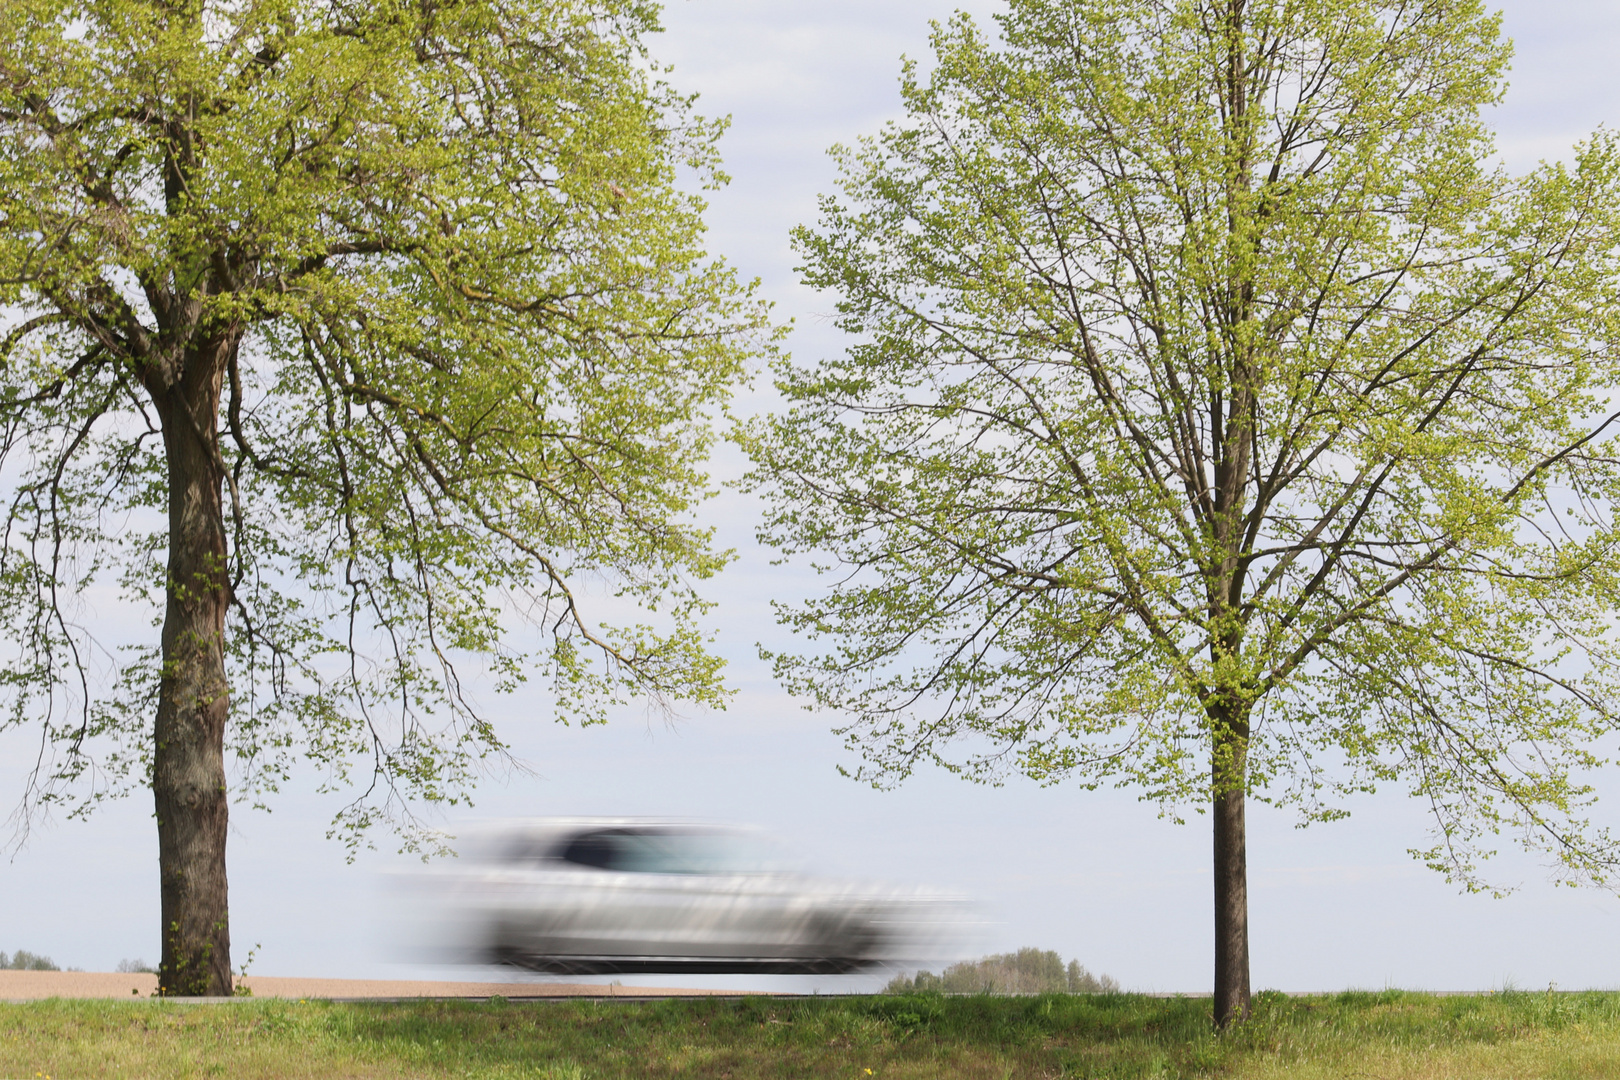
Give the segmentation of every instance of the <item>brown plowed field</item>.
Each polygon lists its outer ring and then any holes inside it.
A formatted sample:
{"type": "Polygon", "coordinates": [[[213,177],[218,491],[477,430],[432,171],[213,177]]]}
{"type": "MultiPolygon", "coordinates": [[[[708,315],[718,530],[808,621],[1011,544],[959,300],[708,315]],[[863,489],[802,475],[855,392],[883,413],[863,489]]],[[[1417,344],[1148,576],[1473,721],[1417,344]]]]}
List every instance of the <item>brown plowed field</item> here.
{"type": "MultiPolygon", "coordinates": [[[[367,980],[250,976],[237,980],[259,998],[379,998],[504,996],[510,998],[605,996],[728,995],[740,992],[531,982],[454,982],[367,980]]],[[[131,998],[152,996],[157,986],[156,975],[140,974],[0,970],[0,1001],[35,1000],[49,998],[131,998]]]]}

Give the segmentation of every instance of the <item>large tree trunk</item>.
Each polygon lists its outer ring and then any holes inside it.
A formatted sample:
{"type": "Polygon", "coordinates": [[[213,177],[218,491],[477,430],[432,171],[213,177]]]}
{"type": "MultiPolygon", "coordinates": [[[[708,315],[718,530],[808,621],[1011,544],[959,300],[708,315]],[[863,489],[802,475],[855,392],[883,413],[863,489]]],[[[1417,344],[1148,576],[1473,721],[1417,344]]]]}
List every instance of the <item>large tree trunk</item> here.
{"type": "Polygon", "coordinates": [[[159,983],[163,995],[222,996],[232,994],[226,868],[228,804],[222,742],[229,708],[223,650],[225,621],[230,598],[217,424],[226,343],[215,342],[204,351],[188,354],[178,381],[152,392],[162,423],[168,470],[169,548],[166,615],[162,635],[162,678],[155,728],[153,784],[158,824],[163,937],[159,983]]]}
{"type": "Polygon", "coordinates": [[[1214,1014],[1216,1026],[1223,1028],[1250,1015],[1250,976],[1247,895],[1245,801],[1248,724],[1246,715],[1239,717],[1216,718],[1212,760],[1212,793],[1215,957],[1214,1014]]]}

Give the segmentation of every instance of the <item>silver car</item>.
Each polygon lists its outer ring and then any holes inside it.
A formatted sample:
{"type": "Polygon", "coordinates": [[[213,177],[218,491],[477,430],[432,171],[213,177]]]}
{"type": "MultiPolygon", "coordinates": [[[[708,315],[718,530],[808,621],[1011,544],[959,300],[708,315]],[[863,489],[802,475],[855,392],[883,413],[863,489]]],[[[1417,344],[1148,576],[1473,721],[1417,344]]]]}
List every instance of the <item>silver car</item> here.
{"type": "Polygon", "coordinates": [[[663,973],[837,974],[945,956],[973,920],[972,909],[960,898],[923,890],[822,879],[791,871],[765,838],[753,830],[683,821],[579,818],[508,822],[459,837],[460,866],[432,874],[464,957],[554,974],[663,973]]]}

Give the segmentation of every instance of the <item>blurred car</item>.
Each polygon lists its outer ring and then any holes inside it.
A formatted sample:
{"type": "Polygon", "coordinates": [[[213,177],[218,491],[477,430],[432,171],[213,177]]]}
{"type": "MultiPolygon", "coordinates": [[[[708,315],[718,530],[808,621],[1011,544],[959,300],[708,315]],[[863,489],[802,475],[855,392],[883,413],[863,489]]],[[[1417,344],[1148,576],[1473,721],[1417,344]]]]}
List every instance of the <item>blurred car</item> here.
{"type": "Polygon", "coordinates": [[[457,838],[461,866],[441,869],[426,878],[442,904],[454,959],[501,963],[550,974],[684,973],[837,974],[943,956],[974,918],[964,899],[920,889],[822,879],[796,872],[760,832],[741,828],[668,820],[579,818],[522,821],[495,825],[457,838]]]}

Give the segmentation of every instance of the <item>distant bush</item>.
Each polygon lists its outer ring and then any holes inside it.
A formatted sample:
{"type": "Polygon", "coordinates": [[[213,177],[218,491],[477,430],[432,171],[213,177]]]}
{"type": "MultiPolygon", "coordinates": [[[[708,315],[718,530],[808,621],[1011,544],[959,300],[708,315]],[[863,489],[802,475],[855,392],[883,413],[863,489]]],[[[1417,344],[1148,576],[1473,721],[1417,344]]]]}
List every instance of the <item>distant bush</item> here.
{"type": "Polygon", "coordinates": [[[148,964],[144,959],[137,958],[135,959],[124,959],[120,960],[114,970],[118,973],[156,973],[156,968],[148,964]]]}
{"type": "Polygon", "coordinates": [[[1093,975],[1075,959],[1066,963],[1056,951],[1023,948],[1014,953],[998,954],[950,965],[939,975],[920,970],[913,976],[899,975],[886,986],[884,992],[892,994],[922,992],[1020,994],[1043,993],[1118,993],[1119,983],[1109,975],[1093,975]]]}
{"type": "Polygon", "coordinates": [[[58,971],[60,967],[47,957],[35,954],[25,950],[18,950],[9,957],[0,950],[0,969],[9,970],[58,971]]]}

